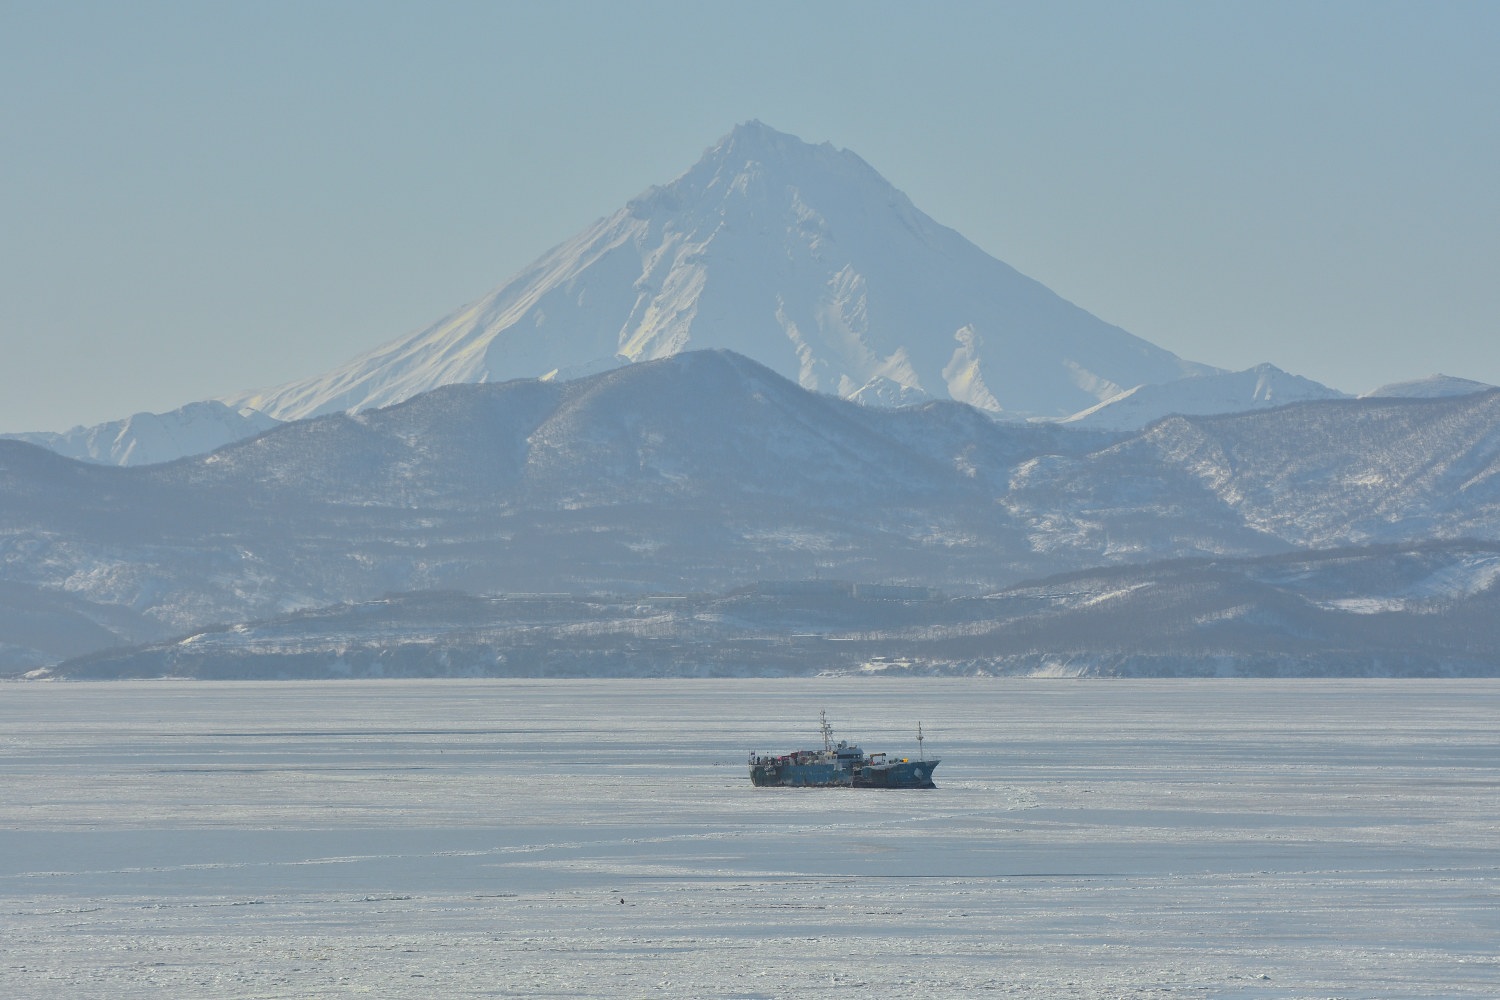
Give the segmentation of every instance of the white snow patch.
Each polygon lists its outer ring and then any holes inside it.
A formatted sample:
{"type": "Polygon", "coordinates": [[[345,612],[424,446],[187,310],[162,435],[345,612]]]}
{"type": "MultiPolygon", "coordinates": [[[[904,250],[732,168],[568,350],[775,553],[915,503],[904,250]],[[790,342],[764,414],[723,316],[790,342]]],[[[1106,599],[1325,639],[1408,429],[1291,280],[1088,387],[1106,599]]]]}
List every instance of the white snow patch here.
{"type": "Polygon", "coordinates": [[[1319,606],[1332,610],[1365,615],[1401,611],[1407,606],[1407,602],[1396,598],[1360,597],[1351,597],[1319,602],[1319,606]]]}

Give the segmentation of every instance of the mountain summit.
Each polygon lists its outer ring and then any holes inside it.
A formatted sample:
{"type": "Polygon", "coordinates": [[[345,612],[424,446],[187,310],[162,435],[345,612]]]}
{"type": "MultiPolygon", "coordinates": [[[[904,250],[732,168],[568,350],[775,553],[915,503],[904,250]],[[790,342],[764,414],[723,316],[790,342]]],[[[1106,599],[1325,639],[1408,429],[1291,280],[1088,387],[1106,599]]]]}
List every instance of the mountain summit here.
{"type": "Polygon", "coordinates": [[[696,349],[727,348],[758,360],[810,390],[875,402],[906,402],[930,397],[960,400],[996,415],[1064,417],[1142,383],[1157,383],[1216,370],[1185,361],[1074,306],[925,215],[857,155],[825,143],[814,146],[755,121],[738,126],[676,180],[648,191],[543,257],[493,292],[416,333],[374,349],[323,375],[224,399],[284,420],[392,404],[444,384],[577,375],[696,349]]]}

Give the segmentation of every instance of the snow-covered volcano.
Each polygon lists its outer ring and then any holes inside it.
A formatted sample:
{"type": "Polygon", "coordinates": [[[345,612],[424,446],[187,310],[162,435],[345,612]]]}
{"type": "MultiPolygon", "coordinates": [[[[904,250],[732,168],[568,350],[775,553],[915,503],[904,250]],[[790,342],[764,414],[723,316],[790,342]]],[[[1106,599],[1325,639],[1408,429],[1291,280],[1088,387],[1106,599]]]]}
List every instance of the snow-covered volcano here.
{"type": "Polygon", "coordinates": [[[412,335],[383,345],[327,373],[274,388],[224,398],[234,408],[250,407],[283,420],[392,404],[444,384],[586,374],[618,364],[662,358],[688,349],[727,348],[755,359],[812,390],[879,402],[951,397],[995,414],[1057,418],[1085,409],[1128,388],[1217,370],[1186,361],[1074,306],[925,215],[858,156],[825,143],[816,146],[752,121],[738,126],[677,180],[649,191],[547,254],[499,289],[412,335]]]}

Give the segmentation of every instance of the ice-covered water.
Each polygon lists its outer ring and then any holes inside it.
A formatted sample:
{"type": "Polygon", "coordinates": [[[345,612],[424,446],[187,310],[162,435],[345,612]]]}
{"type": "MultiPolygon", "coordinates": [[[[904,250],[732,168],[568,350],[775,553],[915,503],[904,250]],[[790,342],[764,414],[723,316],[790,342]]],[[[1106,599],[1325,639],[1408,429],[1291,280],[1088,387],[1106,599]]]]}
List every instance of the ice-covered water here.
{"type": "Polygon", "coordinates": [[[922,681],[871,680],[13,684],[0,687],[0,995],[11,997],[929,996],[1322,998],[1497,997],[1500,983],[1500,681],[922,681]],[[912,754],[920,718],[940,788],[925,792],[752,789],[745,774],[746,752],[815,746],[818,710],[867,749],[912,754]]]}

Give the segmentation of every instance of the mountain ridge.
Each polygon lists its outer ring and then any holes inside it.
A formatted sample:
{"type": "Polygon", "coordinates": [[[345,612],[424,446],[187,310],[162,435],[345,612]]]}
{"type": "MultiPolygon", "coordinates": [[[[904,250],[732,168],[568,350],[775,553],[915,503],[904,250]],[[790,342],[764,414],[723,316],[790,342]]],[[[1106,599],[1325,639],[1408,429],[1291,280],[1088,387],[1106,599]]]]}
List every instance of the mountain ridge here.
{"type": "Polygon", "coordinates": [[[1136,386],[1060,421],[1069,426],[1119,431],[1137,430],[1170,415],[1206,415],[1243,412],[1308,400],[1348,398],[1346,394],[1300,376],[1290,374],[1267,362],[1239,372],[1221,372],[1191,376],[1166,383],[1136,386]]]}
{"type": "Polygon", "coordinates": [[[186,455],[202,454],[270,429],[282,422],[252,409],[235,409],[216,399],[187,404],[165,413],[142,412],[123,419],[90,426],[78,426],[62,432],[25,432],[0,434],[0,438],[24,441],[44,447],[66,457],[94,463],[125,466],[153,464],[177,459],[186,455]]]}
{"type": "Polygon", "coordinates": [[[1439,374],[1435,374],[1424,377],[1385,385],[1361,394],[1359,398],[1385,397],[1426,398],[1467,394],[1492,390],[1495,386],[1469,379],[1439,374]]]}
{"type": "MultiPolygon", "coordinates": [[[[1500,539],[1500,391],[1442,398],[1311,401],[1237,415],[1168,418],[1129,434],[998,423],[966,404],[939,401],[882,411],[802,389],[759,363],[727,351],[694,351],[566,382],[531,380],[445,386],[390,407],[288,423],[205,456],[134,469],[87,465],[21,442],[0,441],[0,582],[14,583],[17,606],[37,607],[40,593],[66,593],[82,602],[55,606],[56,615],[83,615],[114,634],[150,636],[410,591],[654,594],[724,591],[753,581],[831,578],[982,594],[1051,574],[1171,559],[1272,556],[1307,548],[1500,539]],[[128,609],[130,621],[107,622],[102,609],[128,609]]],[[[33,669],[62,648],[45,634],[48,648],[0,650],[0,660],[33,669]]]]}

